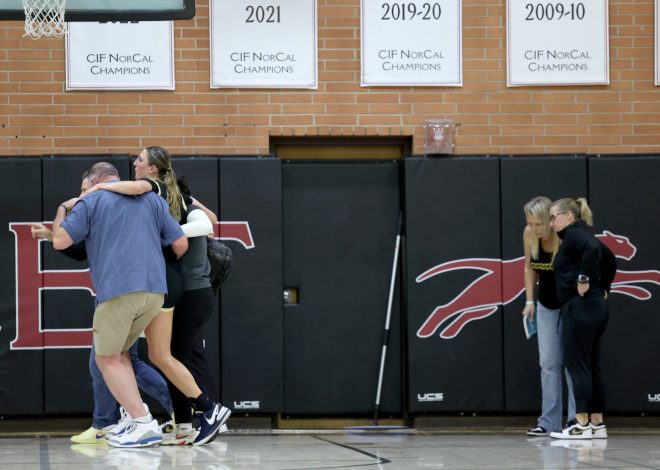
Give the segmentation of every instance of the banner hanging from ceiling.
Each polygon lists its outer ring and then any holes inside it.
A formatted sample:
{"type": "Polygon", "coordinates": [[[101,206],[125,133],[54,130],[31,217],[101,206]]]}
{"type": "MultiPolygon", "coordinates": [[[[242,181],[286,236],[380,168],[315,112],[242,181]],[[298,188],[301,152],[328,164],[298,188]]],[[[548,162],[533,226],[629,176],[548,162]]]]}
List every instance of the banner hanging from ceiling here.
{"type": "Polygon", "coordinates": [[[361,0],[361,86],[462,86],[462,41],[461,0],[413,1],[399,2],[376,0],[361,0]]]}
{"type": "Polygon", "coordinates": [[[289,0],[280,3],[258,0],[247,2],[238,2],[234,0],[210,0],[210,18],[211,88],[305,88],[314,89],[318,88],[317,57],[317,9],[315,0],[289,0]]]}
{"type": "Polygon", "coordinates": [[[557,0],[552,2],[507,0],[507,86],[564,85],[609,85],[608,0],[571,1],[567,0],[557,0]]]}
{"type": "Polygon", "coordinates": [[[66,66],[66,90],[171,90],[175,90],[173,21],[148,21],[146,22],[112,23],[86,22],[69,22],[65,44],[66,66]]]}

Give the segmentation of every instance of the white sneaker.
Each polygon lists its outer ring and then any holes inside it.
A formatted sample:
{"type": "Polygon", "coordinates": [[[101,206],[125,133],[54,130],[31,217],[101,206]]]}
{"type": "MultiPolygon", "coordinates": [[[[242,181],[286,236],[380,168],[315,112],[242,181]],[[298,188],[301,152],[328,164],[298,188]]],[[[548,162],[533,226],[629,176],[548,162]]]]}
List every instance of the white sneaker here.
{"type": "Polygon", "coordinates": [[[592,439],[593,434],[591,426],[589,424],[581,425],[575,420],[568,422],[561,432],[551,432],[550,437],[557,439],[567,440],[584,439],[592,439]]]}
{"type": "Polygon", "coordinates": [[[598,424],[600,425],[594,425],[592,422],[590,425],[592,432],[593,438],[596,439],[607,439],[608,435],[607,434],[607,429],[604,423],[598,424]]]}
{"type": "Polygon", "coordinates": [[[169,433],[163,435],[163,445],[185,445],[192,444],[198,436],[199,432],[197,429],[193,428],[191,423],[180,423],[182,424],[177,424],[173,432],[169,433]]]}
{"type": "Polygon", "coordinates": [[[133,420],[127,428],[120,434],[109,437],[108,444],[114,447],[139,447],[154,446],[159,444],[163,441],[161,432],[157,421],[148,415],[149,422],[142,422],[133,420]]]}
{"type": "MultiPolygon", "coordinates": [[[[124,408],[120,406],[120,419],[115,427],[105,433],[108,440],[110,437],[118,435],[124,432],[124,430],[132,423],[132,418],[128,412],[124,408]]],[[[143,402],[143,406],[147,414],[150,414],[149,409],[147,404],[143,402]]]]}

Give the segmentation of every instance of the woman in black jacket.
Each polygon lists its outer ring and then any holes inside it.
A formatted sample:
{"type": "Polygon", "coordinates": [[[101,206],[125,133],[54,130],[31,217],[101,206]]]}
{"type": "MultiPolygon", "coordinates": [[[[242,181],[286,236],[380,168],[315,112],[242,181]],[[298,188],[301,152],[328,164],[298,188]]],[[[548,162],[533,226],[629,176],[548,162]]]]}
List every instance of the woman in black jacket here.
{"type": "Polygon", "coordinates": [[[606,298],[616,271],[614,256],[608,248],[596,239],[592,232],[593,216],[585,198],[574,199],[566,198],[554,202],[550,209],[550,222],[553,229],[563,241],[554,260],[554,267],[558,297],[560,303],[564,343],[564,362],[573,381],[576,406],[576,421],[569,421],[561,432],[552,432],[550,437],[562,439],[580,439],[607,438],[607,431],[603,422],[604,394],[600,362],[602,336],[607,325],[609,314],[606,298]]]}

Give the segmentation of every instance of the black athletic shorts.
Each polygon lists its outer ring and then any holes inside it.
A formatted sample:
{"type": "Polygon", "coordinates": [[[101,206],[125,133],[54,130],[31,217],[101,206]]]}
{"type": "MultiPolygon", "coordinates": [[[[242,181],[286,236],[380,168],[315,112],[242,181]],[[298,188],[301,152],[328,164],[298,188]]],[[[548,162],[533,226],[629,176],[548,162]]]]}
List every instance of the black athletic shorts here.
{"type": "Polygon", "coordinates": [[[166,275],[168,292],[165,298],[163,306],[164,310],[172,309],[181,299],[184,293],[182,277],[181,276],[180,265],[178,261],[166,260],[166,275]]]}

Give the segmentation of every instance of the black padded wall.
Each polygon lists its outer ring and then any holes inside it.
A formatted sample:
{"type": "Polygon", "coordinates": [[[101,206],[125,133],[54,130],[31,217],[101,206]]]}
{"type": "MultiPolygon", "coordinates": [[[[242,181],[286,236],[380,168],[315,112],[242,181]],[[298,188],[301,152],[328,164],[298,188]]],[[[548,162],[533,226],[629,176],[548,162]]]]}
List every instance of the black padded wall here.
{"type": "MultiPolygon", "coordinates": [[[[595,232],[619,255],[619,270],[610,299],[611,319],[604,340],[603,358],[608,413],[659,412],[660,384],[652,366],[660,356],[655,336],[659,327],[660,251],[655,235],[660,156],[553,156],[410,158],[398,163],[285,163],[268,157],[175,157],[175,171],[186,176],[195,196],[218,214],[221,222],[216,231],[234,250],[234,267],[220,295],[220,309],[203,332],[224,403],[237,413],[334,414],[371,413],[373,408],[401,190],[398,176],[405,168],[405,237],[402,272],[406,274],[405,293],[397,280],[381,408],[381,413],[485,411],[537,413],[540,407],[540,383],[536,339],[524,340],[521,322],[523,204],[534,195],[545,194],[552,198],[587,195],[595,216],[595,232]],[[299,288],[299,305],[282,306],[282,288],[299,288]],[[404,319],[400,299],[407,299],[404,319]]],[[[79,192],[81,172],[100,159],[114,161],[124,179],[130,176],[128,155],[60,156],[0,158],[3,175],[0,246],[5,263],[0,271],[0,354],[0,415],[91,413],[92,398],[88,362],[94,299],[85,263],[73,261],[30,236],[29,222],[51,221],[58,204],[79,192]]]]}
{"type": "MultiPolygon", "coordinates": [[[[397,162],[375,163],[315,163],[289,162],[283,167],[284,221],[284,287],[298,289],[300,303],[284,307],[284,414],[372,413],[374,408],[399,212],[399,166],[397,162]]],[[[400,302],[397,288],[392,310],[390,339],[381,399],[381,411],[386,412],[401,412],[400,302]]]]}
{"type": "Polygon", "coordinates": [[[660,247],[657,234],[658,204],[660,200],[660,187],[657,182],[660,171],[660,158],[626,156],[589,158],[589,201],[594,214],[595,230],[617,255],[618,271],[609,299],[610,311],[610,321],[603,340],[603,369],[606,388],[606,411],[630,412],[635,411],[660,412],[660,376],[657,365],[660,358],[660,343],[657,338],[660,327],[660,247]]]}
{"type": "Polygon", "coordinates": [[[503,406],[502,359],[500,244],[500,191],[498,158],[471,158],[433,159],[410,158],[406,160],[406,216],[408,327],[409,407],[410,412],[429,411],[501,410],[503,406]]]}
{"type": "Polygon", "coordinates": [[[587,160],[585,156],[564,157],[558,156],[549,157],[541,156],[524,157],[516,156],[501,159],[501,205],[502,227],[502,256],[506,266],[503,270],[503,292],[509,292],[503,308],[503,333],[505,403],[505,410],[536,412],[541,409],[541,394],[538,343],[536,334],[527,340],[523,329],[521,313],[524,307],[524,256],[522,236],[526,221],[523,209],[524,204],[535,196],[545,196],[554,201],[562,197],[576,197],[587,194],[587,160]]]}
{"type": "Polygon", "coordinates": [[[231,273],[222,289],[221,300],[221,337],[222,401],[236,412],[276,412],[282,409],[283,377],[282,342],[282,230],[281,161],[269,158],[229,158],[220,160],[220,214],[223,222],[235,222],[239,228],[247,222],[254,246],[246,246],[245,241],[224,239],[232,248],[234,254],[231,273]]]}
{"type": "Polygon", "coordinates": [[[38,272],[39,259],[37,244],[31,240],[28,222],[41,221],[41,162],[39,158],[18,157],[14,158],[3,158],[0,162],[0,170],[3,176],[3,183],[0,187],[0,228],[0,251],[3,261],[0,275],[0,415],[43,414],[44,375],[43,338],[38,333],[38,318],[34,318],[39,308],[39,288],[43,278],[38,272]],[[19,300],[16,292],[25,292],[25,297],[19,300]],[[19,331],[18,323],[24,324],[19,331]]]}

